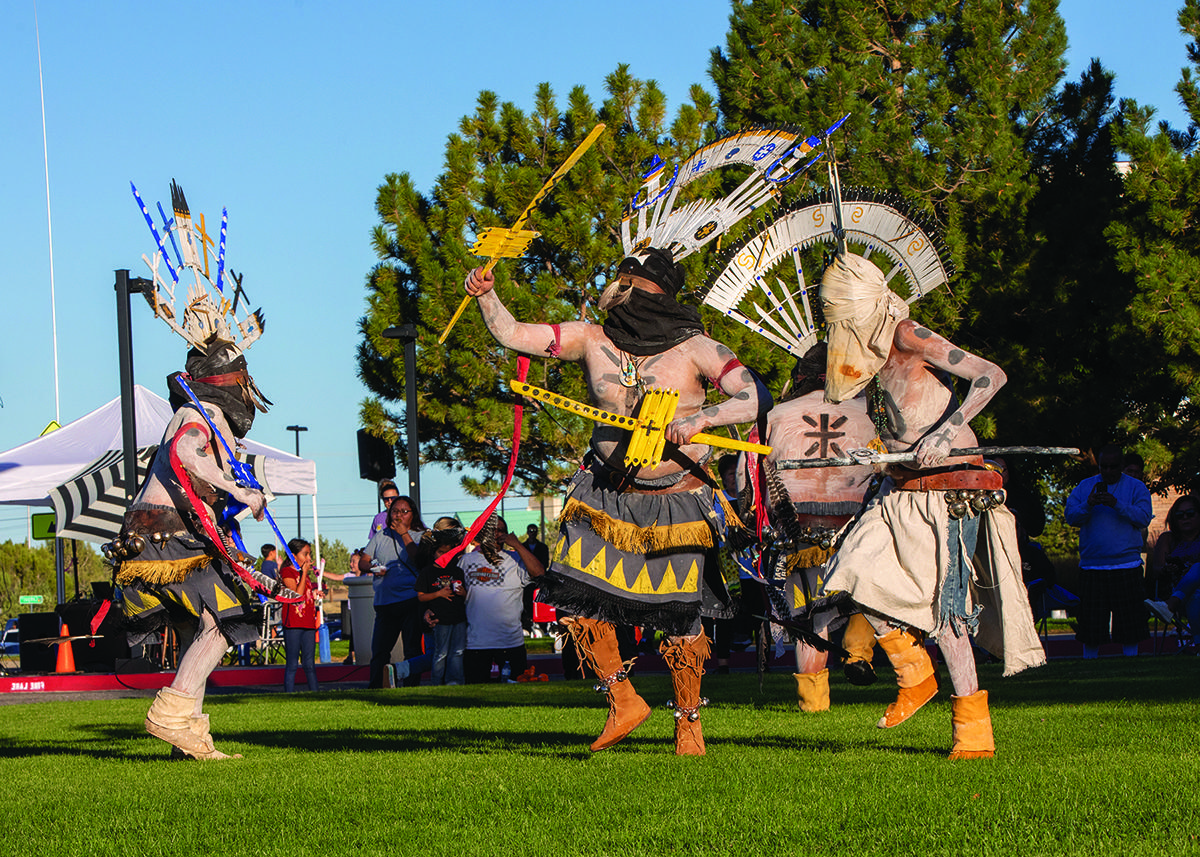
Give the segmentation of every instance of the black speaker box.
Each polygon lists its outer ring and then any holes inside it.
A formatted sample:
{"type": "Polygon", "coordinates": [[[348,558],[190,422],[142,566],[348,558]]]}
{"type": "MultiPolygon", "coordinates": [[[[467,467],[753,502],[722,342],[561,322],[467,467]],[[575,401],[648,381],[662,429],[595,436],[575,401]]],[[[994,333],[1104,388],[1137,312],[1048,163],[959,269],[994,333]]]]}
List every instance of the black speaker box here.
{"type": "MultiPolygon", "coordinates": [[[[113,672],[117,658],[128,658],[130,653],[124,628],[123,616],[120,604],[112,604],[97,632],[98,638],[91,641],[79,640],[71,642],[76,669],[83,672],[113,672]]],[[[102,602],[90,599],[83,599],[58,605],[57,611],[74,635],[88,634],[94,616],[102,602]]]]}
{"type": "Polygon", "coordinates": [[[360,478],[376,481],[383,479],[394,479],[396,474],[395,456],[393,447],[385,441],[367,433],[363,428],[357,431],[357,445],[359,462],[360,478]]]}
{"type": "Polygon", "coordinates": [[[31,640],[57,637],[59,633],[59,616],[54,613],[27,613],[18,615],[18,630],[20,641],[20,668],[23,673],[51,673],[55,671],[57,652],[57,646],[52,644],[26,642],[31,640]]]}

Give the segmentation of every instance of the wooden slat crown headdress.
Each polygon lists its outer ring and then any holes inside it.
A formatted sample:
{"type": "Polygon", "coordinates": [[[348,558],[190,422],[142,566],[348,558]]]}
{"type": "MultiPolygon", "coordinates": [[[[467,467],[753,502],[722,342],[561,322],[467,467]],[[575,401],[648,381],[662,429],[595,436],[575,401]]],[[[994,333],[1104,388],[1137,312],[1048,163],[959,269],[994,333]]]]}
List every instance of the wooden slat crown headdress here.
{"type": "Polygon", "coordinates": [[[143,293],[157,317],[163,320],[191,346],[205,353],[214,348],[231,345],[243,353],[261,336],[265,322],[260,309],[238,315],[239,304],[245,299],[241,276],[230,271],[226,282],[225,263],[227,212],[223,208],[218,243],[207,233],[204,215],[200,213],[198,225],[193,219],[182,189],[172,180],[171,187],[172,217],[168,218],[159,202],[157,208],[162,224],[161,235],[149,210],[131,181],[132,192],[156,243],[154,256],[141,256],[152,274],[153,288],[143,293]],[[185,278],[185,293],[178,294],[179,287],[185,278]],[[232,285],[232,297],[224,292],[226,285],[232,285]],[[174,265],[167,246],[174,252],[174,265]]]}
{"type": "Polygon", "coordinates": [[[630,204],[621,225],[622,246],[626,256],[637,256],[651,246],[666,249],[678,261],[716,239],[760,206],[776,199],[783,186],[797,177],[823,156],[809,154],[845,122],[845,116],[819,135],[805,136],[796,128],[753,128],[729,135],[698,149],[686,160],[675,166],[668,181],[666,163],[655,155],[643,175],[643,185],[630,204]],[[697,179],[725,166],[748,166],[752,171],[733,192],[716,199],[697,199],[677,206],[681,190],[697,179]]]}
{"type": "Polygon", "coordinates": [[[949,280],[954,271],[940,235],[898,195],[858,188],[840,189],[835,168],[831,168],[831,191],[799,202],[776,215],[773,220],[734,245],[723,255],[710,277],[701,302],[716,309],[799,358],[816,343],[818,335],[813,303],[816,299],[816,282],[807,283],[802,261],[802,251],[816,244],[826,244],[844,254],[848,244],[863,248],[861,256],[879,264],[888,287],[895,291],[897,274],[905,284],[907,293],[900,295],[910,304],[949,280]]]}

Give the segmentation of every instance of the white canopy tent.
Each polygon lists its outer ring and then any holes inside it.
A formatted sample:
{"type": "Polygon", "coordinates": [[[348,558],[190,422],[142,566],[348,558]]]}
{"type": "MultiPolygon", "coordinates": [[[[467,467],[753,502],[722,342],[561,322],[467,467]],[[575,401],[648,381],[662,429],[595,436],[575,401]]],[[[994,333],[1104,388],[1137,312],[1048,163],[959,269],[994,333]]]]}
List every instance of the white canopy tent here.
{"type": "MultiPolygon", "coordinates": [[[[123,448],[120,397],[50,433],[0,454],[0,505],[52,506],[51,492],[79,475],[106,453],[123,448]]],[[[312,495],[314,530],[317,531],[315,462],[245,439],[243,443],[248,454],[259,456],[264,465],[256,474],[273,495],[312,495]]],[[[173,412],[166,400],[140,385],[135,385],[134,393],[137,434],[136,444],[139,449],[159,443],[173,412]]]]}

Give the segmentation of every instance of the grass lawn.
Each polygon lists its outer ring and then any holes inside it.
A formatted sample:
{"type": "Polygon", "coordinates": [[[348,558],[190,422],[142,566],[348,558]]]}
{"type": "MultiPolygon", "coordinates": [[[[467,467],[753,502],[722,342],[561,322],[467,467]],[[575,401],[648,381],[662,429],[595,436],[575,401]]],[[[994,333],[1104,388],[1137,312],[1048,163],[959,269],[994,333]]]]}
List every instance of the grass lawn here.
{"type": "Polygon", "coordinates": [[[707,676],[703,687],[713,704],[702,714],[710,754],[703,758],[674,758],[671,715],[660,706],[671,693],[667,675],[634,675],[637,688],[657,710],[623,745],[592,756],[585,746],[601,729],[606,710],[587,682],[283,694],[211,696],[208,703],[219,748],[246,758],[226,763],[168,762],[167,747],[140,729],[148,699],[91,700],[0,706],[0,794],[6,814],[0,846],[4,855],[321,855],[826,854],[862,855],[999,854],[1176,855],[1200,852],[1200,658],[1168,657],[1060,662],[1005,680],[994,665],[981,668],[982,685],[991,690],[998,758],[949,763],[950,707],[947,690],[909,722],[888,732],[873,726],[895,691],[884,682],[856,689],[834,674],[832,712],[800,715],[790,673],[771,673],[760,692],[756,675],[707,676]]]}

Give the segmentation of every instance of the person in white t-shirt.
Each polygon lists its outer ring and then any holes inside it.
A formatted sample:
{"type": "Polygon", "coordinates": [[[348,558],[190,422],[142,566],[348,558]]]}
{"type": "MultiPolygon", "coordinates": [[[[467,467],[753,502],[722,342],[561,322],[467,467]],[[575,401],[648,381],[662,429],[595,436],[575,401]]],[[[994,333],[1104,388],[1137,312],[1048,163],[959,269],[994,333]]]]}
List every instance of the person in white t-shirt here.
{"type": "Polygon", "coordinates": [[[527,656],[521,620],[524,588],[533,580],[544,575],[544,566],[515,535],[508,533],[501,518],[500,528],[504,550],[485,550],[477,547],[459,560],[466,587],[467,641],[464,656],[464,676],[467,684],[488,682],[493,663],[502,665],[507,663],[513,676],[521,674],[527,668],[527,656]]]}

